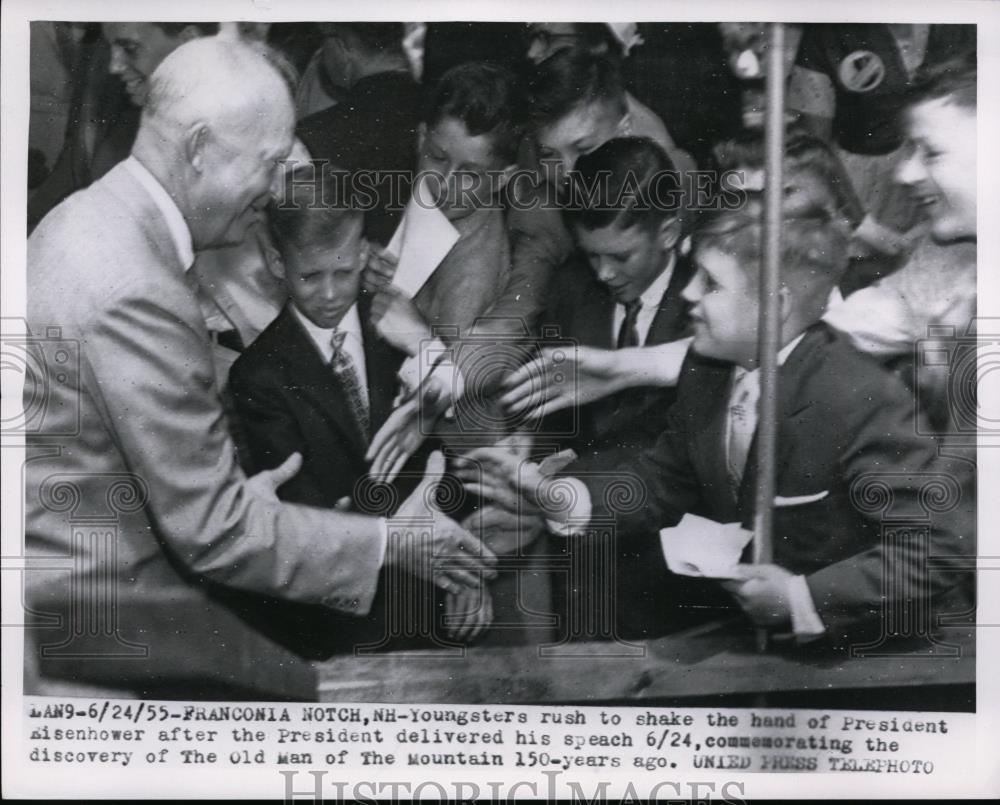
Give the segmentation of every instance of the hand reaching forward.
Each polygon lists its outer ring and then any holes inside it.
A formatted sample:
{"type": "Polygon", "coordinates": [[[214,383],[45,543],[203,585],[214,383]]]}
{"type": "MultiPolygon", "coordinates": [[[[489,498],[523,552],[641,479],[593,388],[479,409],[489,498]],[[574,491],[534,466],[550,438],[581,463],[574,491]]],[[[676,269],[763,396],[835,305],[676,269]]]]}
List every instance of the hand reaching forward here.
{"type": "Polygon", "coordinates": [[[275,503],[280,502],[276,492],[278,488],[296,475],[301,468],[303,460],[300,452],[294,452],[282,464],[275,468],[262,471],[247,478],[246,489],[255,497],[262,500],[275,503]]]}
{"type": "Polygon", "coordinates": [[[446,466],[441,451],[435,451],[428,460],[424,478],[414,491],[388,520],[389,531],[385,564],[433,582],[448,592],[457,594],[465,588],[477,588],[482,586],[482,580],[496,578],[496,556],[476,538],[440,511],[434,503],[434,493],[446,466]]]}
{"type": "Polygon", "coordinates": [[[590,347],[543,347],[540,355],[509,375],[503,383],[500,404],[509,415],[521,415],[530,421],[572,406],[583,405],[628,388],[643,386],[669,387],[676,384],[682,364],[690,343],[690,338],[652,346],[609,350],[590,347]]]}
{"type": "Polygon", "coordinates": [[[456,594],[448,594],[445,601],[445,626],[448,636],[456,640],[471,641],[480,635],[492,622],[494,615],[492,597],[485,585],[476,591],[467,588],[456,594]]]}
{"type": "Polygon", "coordinates": [[[438,417],[450,403],[444,387],[432,373],[425,381],[415,394],[397,407],[374,436],[366,453],[366,461],[370,462],[369,472],[373,479],[390,484],[408,460],[422,444],[438,417]]]}

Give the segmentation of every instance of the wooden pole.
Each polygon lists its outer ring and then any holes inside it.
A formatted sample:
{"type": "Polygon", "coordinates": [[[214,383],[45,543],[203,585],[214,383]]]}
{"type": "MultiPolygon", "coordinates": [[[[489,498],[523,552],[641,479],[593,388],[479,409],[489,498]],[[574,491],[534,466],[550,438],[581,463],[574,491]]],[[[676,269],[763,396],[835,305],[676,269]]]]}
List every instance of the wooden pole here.
{"type": "MultiPolygon", "coordinates": [[[[753,560],[756,565],[773,562],[772,527],[772,508],[775,490],[775,453],[777,430],[777,354],[780,348],[779,270],[781,257],[781,238],[783,183],[784,115],[784,24],[772,23],[769,27],[769,39],[766,81],[766,103],[765,136],[766,158],[764,244],[764,257],[761,269],[758,344],[758,356],[760,371],[760,393],[757,436],[757,482],[753,550],[753,560]]],[[[766,629],[757,629],[757,646],[762,652],[768,646],[766,629]]]]}

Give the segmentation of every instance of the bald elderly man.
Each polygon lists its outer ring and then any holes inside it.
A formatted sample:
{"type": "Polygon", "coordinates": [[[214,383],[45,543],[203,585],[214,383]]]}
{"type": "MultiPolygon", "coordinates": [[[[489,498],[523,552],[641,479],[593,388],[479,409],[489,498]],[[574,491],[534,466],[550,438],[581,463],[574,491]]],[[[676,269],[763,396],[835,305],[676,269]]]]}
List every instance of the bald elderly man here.
{"type": "Polygon", "coordinates": [[[261,215],[278,164],[293,148],[294,107],[288,86],[266,54],[240,43],[212,38],[181,45],[153,73],[132,155],[93,185],[66,200],[47,216],[28,241],[28,327],[42,340],[36,358],[42,363],[49,395],[40,432],[30,438],[26,483],[29,606],[44,612],[108,600],[111,578],[122,600],[172,586],[220,587],[359,615],[368,611],[383,567],[415,574],[456,593],[492,575],[495,558],[473,537],[431,505],[433,475],[444,470],[440,454],[431,457],[425,481],[391,518],[278,503],[274,490],[294,474],[301,459],[296,454],[281,467],[248,480],[239,468],[220,403],[206,328],[188,273],[197,251],[240,241],[261,215]],[[117,538],[112,545],[101,530],[79,524],[95,517],[116,522],[117,538]],[[73,556],[74,572],[53,570],[53,558],[73,556]],[[54,326],[72,358],[53,346],[54,326]],[[400,520],[410,524],[407,540],[393,527],[400,520]],[[425,538],[414,537],[413,521],[420,523],[425,538]]]}

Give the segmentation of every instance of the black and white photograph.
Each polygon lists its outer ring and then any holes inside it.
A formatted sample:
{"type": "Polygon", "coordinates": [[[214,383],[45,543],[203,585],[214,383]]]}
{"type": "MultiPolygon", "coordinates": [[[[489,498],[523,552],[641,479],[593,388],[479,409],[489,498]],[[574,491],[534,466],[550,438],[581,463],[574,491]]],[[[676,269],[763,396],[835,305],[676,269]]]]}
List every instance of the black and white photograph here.
{"type": "Polygon", "coordinates": [[[1000,313],[987,255],[996,255],[998,7],[992,3],[792,4],[408,4],[181,2],[146,5],[94,2],[3,5],[3,500],[5,785],[25,796],[230,796],[490,800],[516,796],[744,801],[756,797],[1000,795],[996,756],[995,627],[995,485],[1000,313]],[[843,772],[827,788],[773,772],[843,772]]]}

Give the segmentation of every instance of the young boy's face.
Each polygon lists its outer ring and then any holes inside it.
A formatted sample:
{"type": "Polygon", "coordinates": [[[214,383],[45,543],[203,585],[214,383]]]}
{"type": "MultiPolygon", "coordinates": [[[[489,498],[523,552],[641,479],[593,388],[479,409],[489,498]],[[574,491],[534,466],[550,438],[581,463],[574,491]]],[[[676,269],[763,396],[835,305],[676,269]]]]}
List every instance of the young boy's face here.
{"type": "Polygon", "coordinates": [[[329,329],[338,326],[346,312],[356,301],[359,293],[362,270],[367,256],[367,246],[361,238],[361,223],[357,222],[357,231],[339,245],[319,242],[304,248],[288,247],[283,255],[287,284],[290,296],[297,309],[318,327],[329,329]]]}
{"type": "Polygon", "coordinates": [[[681,295],[693,305],[690,313],[694,330],[693,349],[701,355],[746,366],[755,359],[757,350],[758,315],[759,303],[757,291],[749,281],[748,276],[734,257],[716,248],[707,246],[696,250],[694,257],[696,273],[681,295]]]}
{"type": "Polygon", "coordinates": [[[577,243],[600,282],[606,286],[620,303],[625,304],[638,298],[665,268],[667,258],[663,230],[637,224],[624,230],[615,223],[602,229],[588,230],[576,225],[575,232],[577,243]]]}
{"type": "Polygon", "coordinates": [[[435,203],[449,220],[464,218],[476,210],[491,205],[502,187],[504,179],[499,174],[507,167],[494,151],[493,137],[488,134],[472,136],[463,122],[454,118],[446,117],[430,128],[421,128],[419,170],[428,173],[427,186],[435,203]]]}
{"type": "Polygon", "coordinates": [[[614,102],[596,101],[580,105],[562,118],[536,131],[536,138],[539,148],[539,157],[543,164],[543,176],[560,187],[564,186],[579,157],[593,151],[620,134],[623,120],[620,109],[614,102]]]}
{"type": "Polygon", "coordinates": [[[974,110],[963,108],[945,98],[926,101],[910,108],[906,119],[909,155],[897,169],[897,180],[908,188],[931,221],[931,233],[939,242],[976,237],[977,207],[976,115],[974,110]]]}

